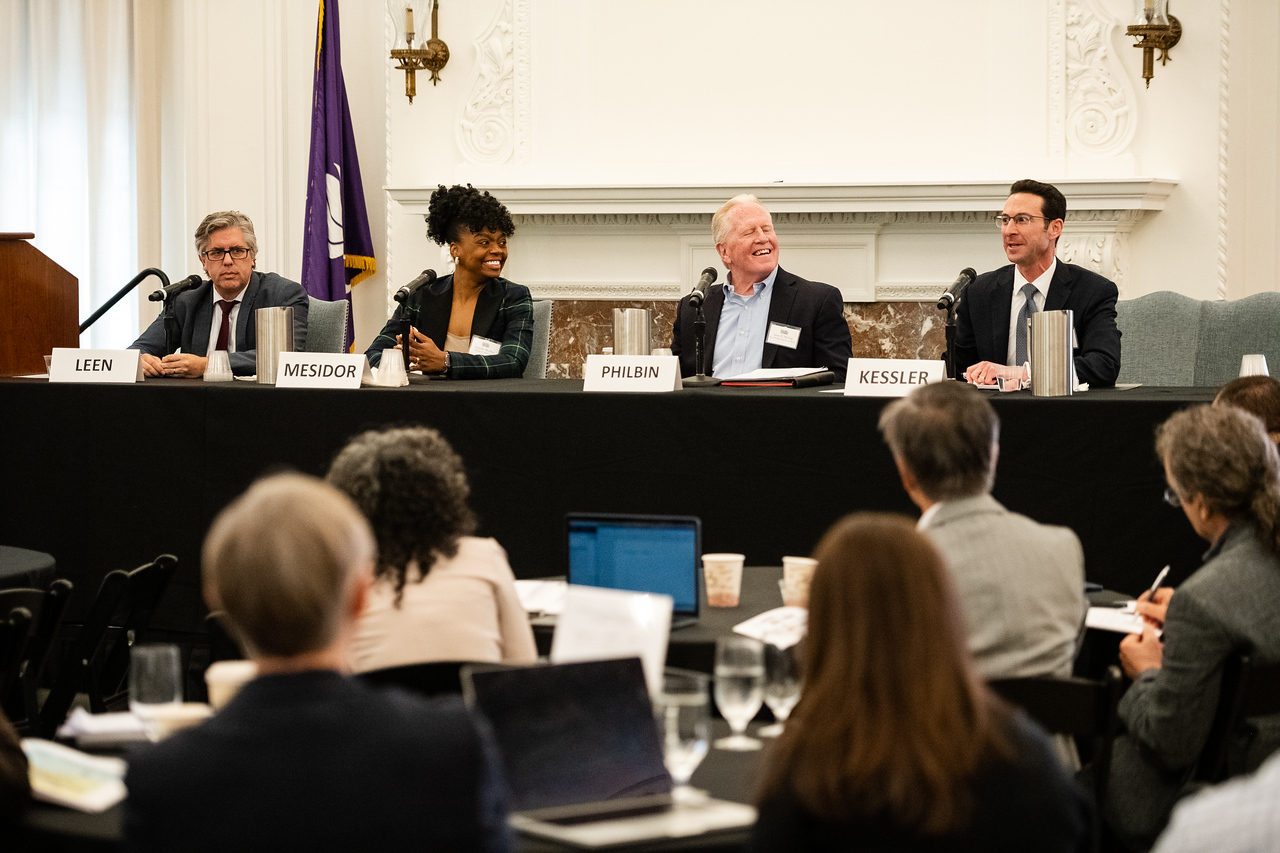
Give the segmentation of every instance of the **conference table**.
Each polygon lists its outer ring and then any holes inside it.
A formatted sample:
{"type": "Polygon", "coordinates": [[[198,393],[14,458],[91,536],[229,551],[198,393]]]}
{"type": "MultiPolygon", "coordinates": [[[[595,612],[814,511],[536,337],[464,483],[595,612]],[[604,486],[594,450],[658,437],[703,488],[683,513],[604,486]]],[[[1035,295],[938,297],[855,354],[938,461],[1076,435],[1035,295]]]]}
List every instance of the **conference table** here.
{"type": "MultiPolygon", "coordinates": [[[[703,550],[744,553],[749,565],[779,565],[782,556],[808,554],[828,527],[846,513],[870,510],[917,514],[902,489],[891,457],[876,428],[885,400],[826,393],[821,389],[711,387],[656,394],[585,393],[580,380],[420,380],[406,387],[351,390],[288,389],[242,381],[223,383],[158,378],[127,385],[56,383],[30,378],[0,378],[0,543],[51,553],[75,587],[66,618],[73,623],[83,616],[102,577],[112,569],[132,569],[166,552],[179,557],[179,570],[152,622],[158,629],[199,634],[204,613],[199,581],[200,543],[213,517],[258,476],[283,469],[323,475],[336,452],[359,431],[393,425],[424,425],[439,429],[466,461],[481,533],[503,544],[518,578],[564,574],[567,560],[563,517],[569,512],[696,514],[703,522],[703,550]]],[[[1004,504],[1039,521],[1070,526],[1083,540],[1088,578],[1116,590],[1139,592],[1167,562],[1175,584],[1197,567],[1204,547],[1180,512],[1162,504],[1163,472],[1153,450],[1153,428],[1178,409],[1212,400],[1213,388],[1097,389],[1065,398],[1037,398],[1028,391],[989,394],[1003,425],[994,496],[1004,504]]]]}

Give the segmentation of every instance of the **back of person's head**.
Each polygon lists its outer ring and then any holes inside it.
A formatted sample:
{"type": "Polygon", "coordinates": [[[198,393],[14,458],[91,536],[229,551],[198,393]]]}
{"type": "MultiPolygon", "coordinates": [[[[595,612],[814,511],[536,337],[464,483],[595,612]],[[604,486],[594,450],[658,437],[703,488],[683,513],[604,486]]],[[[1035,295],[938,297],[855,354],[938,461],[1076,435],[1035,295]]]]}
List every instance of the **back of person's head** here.
{"type": "Polygon", "coordinates": [[[206,597],[211,607],[222,609],[251,657],[291,657],[328,648],[338,634],[355,579],[371,565],[376,553],[370,527],[349,498],[317,478],[296,474],[281,474],[258,481],[217,516],[205,540],[202,556],[206,597]]]}
{"type": "Polygon", "coordinates": [[[932,501],[953,500],[989,492],[993,484],[999,436],[999,420],[992,406],[981,392],[962,382],[940,382],[920,387],[886,407],[879,420],[879,428],[893,455],[911,472],[923,493],[932,501]]]}
{"type": "Polygon", "coordinates": [[[1262,420],[1267,431],[1273,440],[1280,440],[1280,381],[1266,375],[1254,375],[1237,378],[1227,383],[1220,388],[1214,400],[1214,405],[1231,405],[1249,412],[1262,420]]]}
{"type": "Polygon", "coordinates": [[[1264,542],[1280,554],[1280,457],[1261,420],[1240,408],[1225,405],[1196,407],[1176,413],[1157,429],[1156,449],[1171,475],[1171,485],[1183,500],[1200,496],[1209,509],[1230,519],[1252,522],[1264,542]]]}
{"type": "Polygon", "coordinates": [[[398,601],[407,580],[408,566],[414,562],[424,576],[436,558],[456,556],[459,538],[475,532],[477,522],[468,502],[469,486],[462,459],[436,430],[416,427],[366,431],[352,440],[336,456],[325,479],[350,497],[373,526],[379,549],[376,575],[393,581],[398,601]]]}
{"type": "Polygon", "coordinates": [[[823,819],[838,821],[885,817],[903,829],[927,836],[963,828],[972,805],[970,783],[982,760],[1007,751],[1003,722],[1006,712],[977,675],[967,650],[967,633],[952,583],[938,550],[903,516],[865,513],[848,516],[827,531],[814,553],[819,562],[812,581],[803,671],[804,690],[770,762],[763,787],[764,797],[788,786],[805,810],[823,819]]]}

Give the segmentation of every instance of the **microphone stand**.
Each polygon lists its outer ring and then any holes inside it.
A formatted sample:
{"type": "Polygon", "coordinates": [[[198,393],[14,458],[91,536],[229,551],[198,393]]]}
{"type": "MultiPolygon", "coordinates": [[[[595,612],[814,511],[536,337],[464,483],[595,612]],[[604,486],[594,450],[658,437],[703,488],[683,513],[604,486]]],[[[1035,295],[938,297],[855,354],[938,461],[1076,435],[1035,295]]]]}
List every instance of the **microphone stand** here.
{"type": "MultiPolygon", "coordinates": [[[[79,326],[79,333],[82,334],[121,299],[147,277],[153,275],[159,278],[163,283],[164,288],[170,286],[170,281],[165,273],[157,268],[146,268],[140,272],[79,326]]],[[[165,309],[167,312],[168,306],[166,299],[165,309]]]]}
{"type": "Polygon", "coordinates": [[[696,304],[694,325],[695,347],[695,362],[698,372],[696,376],[682,379],[682,387],[709,387],[721,384],[721,380],[705,374],[704,357],[705,318],[701,300],[696,304]]]}
{"type": "Polygon", "coordinates": [[[954,350],[956,331],[956,312],[961,296],[952,300],[947,309],[947,317],[945,323],[945,341],[946,345],[945,356],[946,374],[948,378],[955,379],[955,357],[954,350]]]}

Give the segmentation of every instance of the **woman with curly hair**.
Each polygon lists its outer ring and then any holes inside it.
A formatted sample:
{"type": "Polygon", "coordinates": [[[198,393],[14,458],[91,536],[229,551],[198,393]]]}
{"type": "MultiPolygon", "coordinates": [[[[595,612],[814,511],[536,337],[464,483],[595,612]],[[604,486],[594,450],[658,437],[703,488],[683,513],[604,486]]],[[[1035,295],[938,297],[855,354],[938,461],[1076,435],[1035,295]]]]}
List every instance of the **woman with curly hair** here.
{"type": "Polygon", "coordinates": [[[383,350],[404,345],[400,339],[401,323],[407,316],[413,320],[409,341],[410,369],[457,379],[520,378],[527,364],[532,340],[532,301],[527,288],[500,277],[507,258],[507,241],[515,229],[509,211],[489,193],[467,186],[439,187],[430,197],[427,236],[439,245],[447,244],[455,265],[455,271],[416,291],[394,314],[366,352],[371,366],[379,364],[383,350]]]}
{"type": "Polygon", "coordinates": [[[326,480],[352,498],[373,527],[378,547],[375,580],[353,644],[353,670],[360,672],[431,661],[472,661],[526,663],[536,660],[536,648],[526,614],[518,599],[504,549],[493,539],[475,537],[476,519],[468,504],[469,487],[462,460],[438,431],[419,427],[368,431],[356,437],[333,459],[326,480]]]}

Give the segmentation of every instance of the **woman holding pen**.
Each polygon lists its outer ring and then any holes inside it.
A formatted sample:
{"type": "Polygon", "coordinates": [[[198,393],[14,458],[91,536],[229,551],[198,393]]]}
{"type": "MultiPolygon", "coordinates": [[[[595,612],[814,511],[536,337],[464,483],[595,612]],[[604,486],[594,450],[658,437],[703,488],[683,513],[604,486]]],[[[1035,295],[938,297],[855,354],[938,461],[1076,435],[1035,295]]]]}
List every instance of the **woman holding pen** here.
{"type": "MultiPolygon", "coordinates": [[[[1166,500],[1182,509],[1195,531],[1211,545],[1204,564],[1177,590],[1157,589],[1154,601],[1139,607],[1145,616],[1163,618],[1162,636],[1149,624],[1140,635],[1128,635],[1120,646],[1120,663],[1134,682],[1119,706],[1127,732],[1116,740],[1104,817],[1124,840],[1145,849],[1163,828],[1184,784],[1188,781],[1205,744],[1219,698],[1222,666],[1231,655],[1247,648],[1260,663],[1280,660],[1280,456],[1260,420],[1231,406],[1203,406],[1175,414],[1157,430],[1157,452],[1163,461],[1168,485],[1166,500]]],[[[1280,744],[1280,727],[1238,733],[1232,772],[1253,769],[1280,744]]]]}

